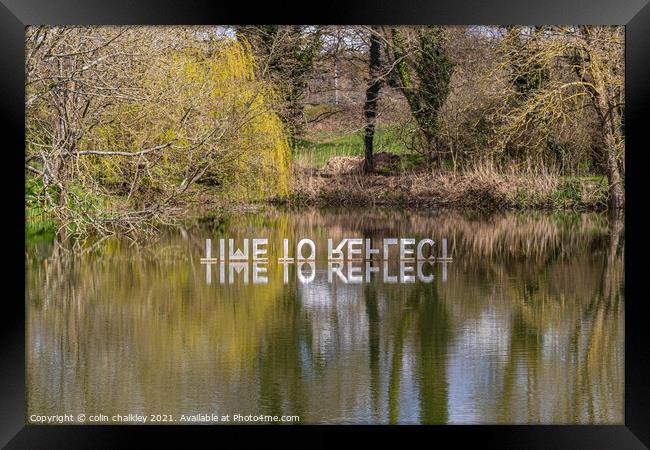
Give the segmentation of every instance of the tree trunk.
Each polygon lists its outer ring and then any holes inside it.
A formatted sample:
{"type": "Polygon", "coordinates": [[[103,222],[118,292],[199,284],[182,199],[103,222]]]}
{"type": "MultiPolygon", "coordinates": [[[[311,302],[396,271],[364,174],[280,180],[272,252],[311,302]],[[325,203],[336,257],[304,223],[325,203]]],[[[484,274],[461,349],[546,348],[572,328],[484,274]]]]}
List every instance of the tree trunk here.
{"type": "Polygon", "coordinates": [[[609,119],[608,125],[607,123],[605,140],[607,161],[607,173],[609,188],[609,205],[610,209],[623,209],[625,204],[625,198],[623,185],[621,177],[617,158],[617,154],[620,146],[624,145],[620,127],[620,118],[614,109],[612,110],[609,119]]]}
{"type": "Polygon", "coordinates": [[[428,155],[429,165],[433,168],[440,170],[442,166],[440,154],[438,152],[437,142],[436,137],[427,133],[426,136],[426,150],[428,155]]]}
{"type": "Polygon", "coordinates": [[[381,85],[380,72],[380,44],[379,27],[373,26],[370,37],[369,60],[369,79],[366,94],[366,100],[364,106],[365,129],[364,142],[365,156],[363,168],[365,173],[370,173],[374,171],[373,152],[374,134],[376,121],[378,97],[381,85]]]}
{"type": "Polygon", "coordinates": [[[592,74],[594,88],[592,93],[592,97],[603,129],[604,135],[605,152],[609,190],[608,197],[608,205],[610,209],[623,209],[625,201],[624,190],[620,174],[619,165],[617,160],[619,150],[623,150],[624,142],[621,127],[621,118],[616,108],[612,106],[611,94],[608,90],[605,80],[596,74],[592,74]]]}
{"type": "Polygon", "coordinates": [[[607,174],[609,186],[609,205],[610,209],[620,209],[624,208],[625,201],[623,188],[618,165],[616,158],[616,148],[609,145],[612,145],[608,143],[607,154],[607,174]]]}

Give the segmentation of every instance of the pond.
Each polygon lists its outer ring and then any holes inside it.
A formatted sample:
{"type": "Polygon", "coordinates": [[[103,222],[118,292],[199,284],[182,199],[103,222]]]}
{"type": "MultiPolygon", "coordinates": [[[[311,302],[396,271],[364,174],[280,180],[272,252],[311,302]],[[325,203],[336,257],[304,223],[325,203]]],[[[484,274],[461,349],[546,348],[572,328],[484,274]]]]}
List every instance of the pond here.
{"type": "Polygon", "coordinates": [[[267,209],[218,220],[206,220],[163,232],[156,240],[140,245],[126,239],[108,238],[83,251],[70,253],[56,241],[28,241],[26,266],[27,310],[27,415],[70,414],[109,423],[136,414],[181,423],[183,419],[236,423],[242,415],[299,416],[299,423],[424,423],[428,424],[565,423],[622,423],[624,386],[624,243],[622,220],[595,213],[504,212],[484,214],[456,211],[364,209],[267,209]],[[333,270],[321,253],[327,251],[327,239],[364,238],[373,241],[404,237],[447,242],[448,261],[428,262],[411,270],[412,278],[400,278],[400,261],[391,260],[367,276],[363,260],[353,272],[333,270]],[[215,245],[220,238],[268,238],[268,262],[261,271],[248,261],[238,265],[202,264],[208,237],[215,245]],[[292,248],[302,237],[314,241],[318,256],[314,264],[279,264],[285,237],[292,248]]]}

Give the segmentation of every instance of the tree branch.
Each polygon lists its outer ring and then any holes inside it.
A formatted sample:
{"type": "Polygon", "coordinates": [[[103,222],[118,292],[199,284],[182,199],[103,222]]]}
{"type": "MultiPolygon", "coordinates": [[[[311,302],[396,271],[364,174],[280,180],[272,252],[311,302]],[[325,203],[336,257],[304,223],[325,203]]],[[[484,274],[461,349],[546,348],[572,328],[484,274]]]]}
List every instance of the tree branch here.
{"type": "Polygon", "coordinates": [[[73,152],[73,155],[77,156],[88,155],[117,156],[125,156],[129,157],[140,156],[154,151],[161,150],[168,147],[172,145],[173,141],[170,141],[166,143],[152,148],[142,150],[137,152],[117,151],[88,150],[73,152]]]}

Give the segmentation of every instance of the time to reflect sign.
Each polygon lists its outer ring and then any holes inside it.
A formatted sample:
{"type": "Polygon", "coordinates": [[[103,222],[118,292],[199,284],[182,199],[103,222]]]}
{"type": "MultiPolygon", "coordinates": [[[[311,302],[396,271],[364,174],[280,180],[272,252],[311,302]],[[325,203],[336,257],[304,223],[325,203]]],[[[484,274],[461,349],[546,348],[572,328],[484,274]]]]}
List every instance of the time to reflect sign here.
{"type": "MultiPolygon", "coordinates": [[[[318,258],[319,253],[315,242],[311,239],[305,238],[298,240],[295,246],[291,246],[289,240],[285,238],[277,262],[282,268],[285,284],[289,282],[290,267],[294,264],[299,283],[311,283],[316,277],[316,262],[326,264],[327,281],[331,283],[335,279],[345,283],[358,283],[369,282],[377,279],[386,283],[412,283],[417,280],[426,283],[434,280],[433,267],[434,263],[442,263],[442,282],[446,281],[447,273],[447,264],[453,260],[448,253],[447,238],[442,238],[439,244],[432,239],[398,238],[384,238],[379,245],[373,245],[373,239],[353,238],[344,238],[340,240],[327,239],[327,249],[325,257],[318,258]]],[[[218,257],[213,255],[213,241],[208,238],[205,242],[205,256],[201,258],[201,263],[206,265],[206,283],[212,284],[212,266],[217,265],[220,283],[233,284],[237,278],[246,283],[260,284],[268,282],[269,258],[269,242],[267,238],[242,239],[241,245],[236,245],[234,238],[218,238],[218,257]]]]}

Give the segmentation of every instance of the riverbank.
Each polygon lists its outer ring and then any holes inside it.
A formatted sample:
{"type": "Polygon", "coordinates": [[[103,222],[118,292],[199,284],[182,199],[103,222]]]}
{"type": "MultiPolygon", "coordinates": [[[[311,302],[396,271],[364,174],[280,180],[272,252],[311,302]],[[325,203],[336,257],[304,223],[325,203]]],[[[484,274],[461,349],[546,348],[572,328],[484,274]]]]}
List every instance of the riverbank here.
{"type": "Polygon", "coordinates": [[[301,205],[332,206],[361,205],[395,206],[454,207],[485,209],[536,209],[603,210],[607,208],[607,181],[602,177],[563,177],[552,175],[529,175],[515,173],[500,173],[488,167],[484,167],[462,172],[425,170],[421,171],[394,171],[390,169],[391,157],[379,156],[375,174],[368,175],[361,173],[361,158],[349,157],[332,158],[321,168],[294,167],[294,174],[289,197],[282,199],[274,199],[274,203],[287,203],[301,205]]]}
{"type": "MultiPolygon", "coordinates": [[[[342,207],[360,206],[465,208],[488,211],[501,210],[557,210],[602,211],[607,209],[607,180],[603,177],[562,177],[554,175],[527,175],[515,172],[501,173],[487,166],[464,171],[430,170],[406,166],[398,155],[383,152],[375,155],[375,174],[365,174],[361,172],[362,157],[331,157],[319,168],[293,164],[288,195],[269,197],[251,201],[202,183],[193,186],[162,215],[152,216],[147,222],[150,226],[133,226],[128,220],[123,224],[115,223],[113,228],[101,227],[104,235],[118,232],[147,231],[159,225],[178,223],[188,219],[204,218],[213,219],[226,215],[254,211],[269,203],[295,206],[342,207]]],[[[53,235],[61,225],[56,216],[40,209],[27,200],[26,207],[26,231],[28,235],[53,235]]],[[[82,235],[93,223],[89,220],[71,224],[70,233],[82,235]]],[[[107,204],[110,198],[105,198],[102,203],[107,204]]]]}

